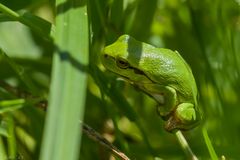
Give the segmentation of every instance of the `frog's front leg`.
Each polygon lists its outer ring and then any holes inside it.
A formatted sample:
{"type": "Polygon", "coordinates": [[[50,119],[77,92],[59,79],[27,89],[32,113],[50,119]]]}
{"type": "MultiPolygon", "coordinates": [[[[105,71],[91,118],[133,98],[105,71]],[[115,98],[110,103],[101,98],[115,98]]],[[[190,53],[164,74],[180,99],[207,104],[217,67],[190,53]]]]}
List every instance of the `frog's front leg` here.
{"type": "Polygon", "coordinates": [[[199,117],[198,116],[194,106],[192,103],[180,103],[176,108],[173,114],[167,121],[165,125],[165,129],[170,132],[172,132],[176,130],[177,129],[183,130],[187,130],[193,128],[197,123],[199,117]]]}
{"type": "MultiPolygon", "coordinates": [[[[175,89],[172,88],[172,87],[160,85],[158,84],[144,84],[144,88],[143,90],[149,94],[151,96],[158,102],[157,111],[160,116],[165,120],[167,120],[171,113],[172,113],[178,102],[177,101],[177,95],[175,89]]],[[[140,88],[141,90],[141,87],[140,88]]]]}

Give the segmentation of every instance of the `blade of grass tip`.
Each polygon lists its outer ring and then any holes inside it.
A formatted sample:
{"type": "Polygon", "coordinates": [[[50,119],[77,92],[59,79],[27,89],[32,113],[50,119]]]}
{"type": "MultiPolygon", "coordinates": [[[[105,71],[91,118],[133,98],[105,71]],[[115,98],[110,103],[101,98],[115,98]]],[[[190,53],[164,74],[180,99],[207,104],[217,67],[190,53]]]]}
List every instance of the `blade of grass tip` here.
{"type": "Polygon", "coordinates": [[[44,133],[40,156],[40,160],[74,160],[78,159],[81,141],[81,126],[79,122],[83,120],[85,102],[87,79],[87,73],[89,41],[87,7],[85,1],[65,0],[56,0],[57,15],[56,18],[56,30],[54,34],[54,41],[56,46],[56,50],[53,59],[52,80],[50,90],[49,105],[45,123],[44,133]]]}
{"type": "Polygon", "coordinates": [[[13,100],[8,100],[0,101],[0,114],[7,112],[9,112],[17,110],[23,107],[24,102],[25,104],[25,99],[15,99],[13,100]]]}
{"type": "Polygon", "coordinates": [[[198,159],[194,154],[191,149],[182,133],[179,129],[175,134],[183,150],[186,154],[191,160],[198,160],[198,159]]]}
{"type": "Polygon", "coordinates": [[[202,128],[202,133],[207,147],[211,158],[213,160],[218,160],[217,154],[216,153],[213,147],[210,139],[208,135],[207,131],[205,127],[202,128]]]}
{"type": "Polygon", "coordinates": [[[0,107],[12,106],[17,105],[21,105],[25,103],[25,99],[15,99],[13,100],[8,100],[0,101],[0,107]]]}

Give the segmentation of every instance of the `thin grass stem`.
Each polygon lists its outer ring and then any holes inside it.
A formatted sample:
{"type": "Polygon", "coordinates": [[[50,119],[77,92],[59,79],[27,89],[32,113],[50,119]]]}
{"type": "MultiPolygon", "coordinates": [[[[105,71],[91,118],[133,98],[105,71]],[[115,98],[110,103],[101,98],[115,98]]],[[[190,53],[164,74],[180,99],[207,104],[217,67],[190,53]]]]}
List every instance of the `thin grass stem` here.
{"type": "Polygon", "coordinates": [[[186,154],[191,160],[198,160],[198,159],[192,151],[188,143],[180,130],[178,130],[175,134],[183,150],[186,154]]]}

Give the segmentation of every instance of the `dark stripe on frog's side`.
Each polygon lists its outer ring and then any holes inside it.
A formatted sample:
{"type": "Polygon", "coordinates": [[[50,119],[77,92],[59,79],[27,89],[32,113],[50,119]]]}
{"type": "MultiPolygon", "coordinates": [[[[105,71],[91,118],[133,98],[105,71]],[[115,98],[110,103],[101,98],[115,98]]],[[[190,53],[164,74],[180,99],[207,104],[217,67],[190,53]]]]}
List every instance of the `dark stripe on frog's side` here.
{"type": "Polygon", "coordinates": [[[130,66],[128,68],[133,70],[134,72],[134,73],[146,76],[148,79],[149,79],[145,73],[143,71],[130,66]]]}

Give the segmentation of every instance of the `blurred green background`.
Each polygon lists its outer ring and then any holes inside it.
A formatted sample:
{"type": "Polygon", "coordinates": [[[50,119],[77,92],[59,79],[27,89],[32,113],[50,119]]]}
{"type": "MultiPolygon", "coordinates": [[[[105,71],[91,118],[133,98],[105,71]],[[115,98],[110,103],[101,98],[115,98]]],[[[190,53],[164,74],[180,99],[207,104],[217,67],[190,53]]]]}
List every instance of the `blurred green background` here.
{"type": "MultiPolygon", "coordinates": [[[[211,159],[201,132],[202,126],[206,127],[212,144],[219,158],[224,156],[227,160],[234,159],[240,159],[240,66],[240,0],[89,0],[87,2],[90,39],[89,51],[89,64],[88,83],[86,93],[84,121],[125,153],[132,159],[143,160],[148,160],[158,157],[162,159],[186,159],[185,155],[173,134],[167,133],[163,128],[163,122],[156,113],[156,103],[138,90],[115,77],[112,73],[106,71],[99,60],[99,55],[103,47],[113,42],[121,35],[126,33],[142,41],[161,47],[177,50],[191,66],[198,86],[200,102],[200,107],[204,115],[204,119],[200,126],[184,134],[193,151],[199,159],[211,159]]],[[[52,58],[55,47],[53,43],[33,29],[11,18],[0,12],[0,47],[11,59],[0,57],[0,160],[5,158],[2,153],[13,159],[38,159],[40,155],[45,116],[45,112],[37,107],[35,103],[26,103],[18,100],[24,100],[37,97],[41,97],[37,104],[48,99],[51,82],[52,58]],[[18,68],[23,69],[28,79],[37,92],[30,89],[16,71],[12,67],[11,62],[18,64],[18,68]]],[[[40,0],[1,0],[0,3],[19,13],[27,13],[40,17],[53,25],[56,17],[54,1],[40,0]]],[[[84,135],[82,137],[80,155],[79,159],[88,160],[97,159],[102,160],[113,159],[109,151],[84,135]]],[[[72,37],[78,41],[81,37],[72,37]]],[[[69,25],[78,25],[73,22],[69,25]]],[[[49,28],[43,30],[47,33],[49,28]]]]}

